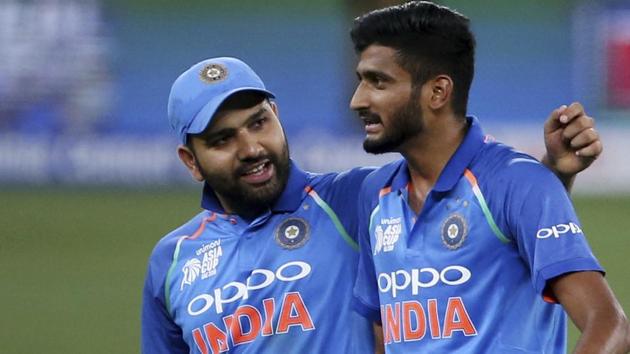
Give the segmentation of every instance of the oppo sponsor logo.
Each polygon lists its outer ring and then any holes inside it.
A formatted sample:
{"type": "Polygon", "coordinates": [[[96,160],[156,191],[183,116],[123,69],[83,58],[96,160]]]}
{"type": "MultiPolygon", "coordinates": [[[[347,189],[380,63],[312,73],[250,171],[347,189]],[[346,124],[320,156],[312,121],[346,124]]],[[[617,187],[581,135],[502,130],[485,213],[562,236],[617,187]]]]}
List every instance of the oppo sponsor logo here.
{"type": "Polygon", "coordinates": [[[311,267],[308,263],[300,261],[293,261],[281,265],[275,272],[267,269],[255,269],[244,283],[234,281],[214,290],[212,293],[204,293],[197,296],[190,301],[187,308],[188,313],[192,316],[198,316],[213,308],[219,314],[224,311],[223,305],[237,301],[248,299],[250,292],[263,289],[272,285],[275,281],[288,282],[296,281],[304,278],[309,275],[311,271],[311,267]]]}
{"type": "Polygon", "coordinates": [[[389,273],[380,273],[378,276],[378,282],[379,290],[384,293],[391,293],[392,297],[396,298],[398,292],[411,288],[412,295],[417,295],[421,288],[429,288],[441,284],[453,286],[464,284],[471,278],[471,271],[464,266],[456,265],[446,266],[442,271],[429,267],[412,269],[411,272],[404,270],[399,270],[389,273]]]}
{"type": "Polygon", "coordinates": [[[582,231],[578,224],[571,222],[567,224],[559,224],[552,226],[548,228],[542,228],[537,231],[536,237],[539,239],[556,238],[560,238],[563,234],[567,234],[567,233],[575,235],[582,234],[582,231]]]}

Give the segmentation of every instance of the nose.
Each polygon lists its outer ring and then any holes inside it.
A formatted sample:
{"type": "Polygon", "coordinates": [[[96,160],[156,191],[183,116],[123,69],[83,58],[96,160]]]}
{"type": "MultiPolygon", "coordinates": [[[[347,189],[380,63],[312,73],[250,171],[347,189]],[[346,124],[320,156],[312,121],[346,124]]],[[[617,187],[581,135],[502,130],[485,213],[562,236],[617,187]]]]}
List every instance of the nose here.
{"type": "Polygon", "coordinates": [[[368,105],[363,84],[364,83],[359,83],[356,89],[350,102],[350,108],[355,111],[363,109],[368,108],[368,105]]]}
{"type": "Polygon", "coordinates": [[[238,138],[238,146],[237,157],[241,160],[255,159],[259,157],[264,153],[264,149],[256,135],[249,132],[242,132],[238,138]]]}

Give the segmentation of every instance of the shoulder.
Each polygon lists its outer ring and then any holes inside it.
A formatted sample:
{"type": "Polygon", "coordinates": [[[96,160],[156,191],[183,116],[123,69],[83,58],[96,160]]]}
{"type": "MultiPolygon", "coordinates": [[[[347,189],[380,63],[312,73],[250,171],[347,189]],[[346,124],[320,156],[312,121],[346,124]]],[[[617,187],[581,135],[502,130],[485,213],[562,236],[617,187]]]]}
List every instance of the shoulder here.
{"type": "Polygon", "coordinates": [[[161,238],[154,247],[149,258],[148,267],[145,282],[145,296],[156,299],[163,303],[164,299],[163,292],[166,279],[169,269],[173,261],[177,246],[179,242],[183,237],[192,235],[199,228],[203,221],[207,217],[208,211],[203,211],[176,229],[161,238]]]}
{"type": "Polygon", "coordinates": [[[517,151],[510,147],[499,143],[487,143],[471,163],[468,178],[472,185],[478,187],[478,192],[494,216],[498,218],[500,226],[505,230],[509,225],[503,225],[501,220],[510,225],[522,222],[523,213],[539,209],[549,205],[554,205],[558,209],[571,209],[569,198],[564,187],[559,179],[546,167],[530,155],[517,151]]]}
{"type": "Polygon", "coordinates": [[[470,168],[472,172],[478,180],[479,184],[488,187],[497,187],[502,186],[520,189],[536,188],[537,190],[549,188],[561,187],[561,183],[552,172],[535,158],[525,153],[518,151],[511,147],[500,143],[490,142],[485,145],[473,161],[470,168]]]}
{"type": "Polygon", "coordinates": [[[376,169],[375,167],[359,167],[340,172],[320,173],[307,172],[307,180],[310,185],[329,186],[351,182],[362,182],[365,177],[376,169]]]}
{"type": "Polygon", "coordinates": [[[381,190],[390,186],[394,178],[401,170],[405,168],[405,159],[400,159],[389,163],[371,172],[365,179],[363,183],[361,192],[362,194],[378,196],[381,190]]]}
{"type": "Polygon", "coordinates": [[[360,214],[363,218],[370,214],[379,203],[380,196],[391,190],[394,179],[401,173],[401,169],[406,169],[406,164],[404,159],[399,159],[399,160],[389,163],[371,172],[364,180],[358,194],[358,201],[360,214]]]}
{"type": "Polygon", "coordinates": [[[366,176],[376,169],[373,167],[359,167],[340,172],[318,174],[316,173],[307,173],[307,184],[319,193],[323,195],[328,195],[332,196],[337,195],[345,196],[353,193],[357,193],[366,176]]]}
{"type": "Polygon", "coordinates": [[[202,211],[184,224],[165,235],[159,240],[153,249],[150,258],[150,266],[158,269],[167,268],[172,260],[177,244],[182,237],[193,235],[199,228],[203,221],[208,215],[208,211],[202,211]]]}

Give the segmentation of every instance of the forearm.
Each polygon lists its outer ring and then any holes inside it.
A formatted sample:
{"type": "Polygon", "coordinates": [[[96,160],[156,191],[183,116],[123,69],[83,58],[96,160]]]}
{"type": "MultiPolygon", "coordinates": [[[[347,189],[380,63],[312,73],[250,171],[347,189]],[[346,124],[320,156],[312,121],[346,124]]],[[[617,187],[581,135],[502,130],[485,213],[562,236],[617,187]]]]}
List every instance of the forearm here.
{"type": "Polygon", "coordinates": [[[556,166],[552,163],[547,154],[545,154],[541,160],[541,163],[545,165],[549,169],[559,178],[568,193],[571,193],[572,187],[575,180],[575,174],[567,175],[561,173],[557,170],[556,166]]]}
{"type": "Polygon", "coordinates": [[[597,272],[587,271],[570,273],[559,277],[551,281],[549,286],[572,320],[581,333],[574,354],[605,354],[628,353],[630,349],[630,324],[622,308],[602,275],[597,272]]]}
{"type": "Polygon", "coordinates": [[[630,327],[623,313],[612,314],[615,318],[611,319],[611,315],[607,315],[591,318],[582,330],[582,334],[574,350],[574,354],[596,354],[600,353],[605,354],[620,354],[630,352],[630,327]]]}
{"type": "Polygon", "coordinates": [[[383,354],[385,353],[384,346],[383,335],[382,326],[376,323],[373,323],[374,336],[375,342],[375,354],[383,354]]]}

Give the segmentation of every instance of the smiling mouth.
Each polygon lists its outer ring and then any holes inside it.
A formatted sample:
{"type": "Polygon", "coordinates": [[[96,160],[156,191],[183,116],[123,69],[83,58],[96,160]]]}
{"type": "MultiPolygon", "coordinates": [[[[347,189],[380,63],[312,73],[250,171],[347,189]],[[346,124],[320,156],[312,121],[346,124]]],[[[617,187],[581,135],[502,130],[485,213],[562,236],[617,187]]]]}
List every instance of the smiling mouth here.
{"type": "Polygon", "coordinates": [[[261,185],[266,183],[270,181],[273,177],[275,173],[274,165],[272,164],[270,160],[265,159],[265,160],[250,166],[241,173],[242,180],[251,185],[261,185]]]}
{"type": "Polygon", "coordinates": [[[360,113],[360,118],[364,125],[365,131],[367,135],[376,134],[381,130],[382,124],[380,117],[378,115],[367,112],[360,113]]]}
{"type": "Polygon", "coordinates": [[[259,175],[263,173],[265,168],[269,163],[268,161],[264,162],[263,162],[255,166],[251,169],[243,173],[244,176],[253,175],[259,175]]]}
{"type": "Polygon", "coordinates": [[[360,118],[366,126],[371,125],[381,124],[381,120],[379,116],[376,114],[367,111],[363,111],[358,113],[360,118]]]}

